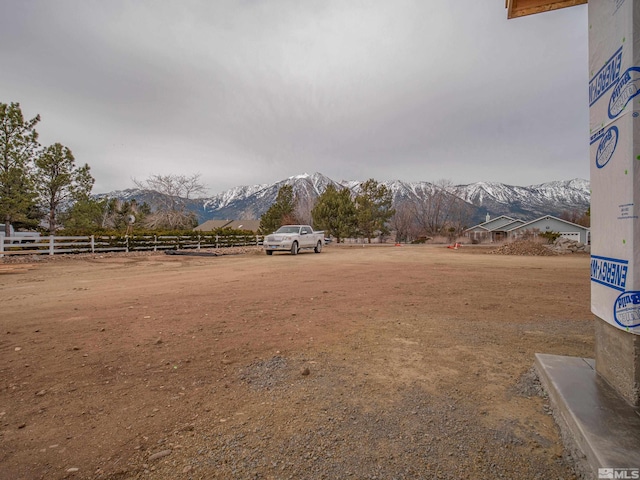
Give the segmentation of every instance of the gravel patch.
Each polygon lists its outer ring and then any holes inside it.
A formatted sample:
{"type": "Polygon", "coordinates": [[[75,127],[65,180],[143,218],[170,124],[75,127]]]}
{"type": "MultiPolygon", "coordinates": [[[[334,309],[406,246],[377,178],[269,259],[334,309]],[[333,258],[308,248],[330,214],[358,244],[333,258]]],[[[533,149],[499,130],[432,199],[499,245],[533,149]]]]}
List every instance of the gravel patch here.
{"type": "Polygon", "coordinates": [[[535,256],[554,256],[557,254],[547,246],[535,241],[527,240],[521,240],[508,243],[490,252],[491,254],[510,255],[535,256]]]}
{"type": "MultiPolygon", "coordinates": [[[[519,452],[550,447],[550,443],[530,426],[517,420],[502,421],[492,427],[486,426],[487,411],[477,409],[457,390],[432,394],[419,385],[384,385],[364,378],[360,370],[328,356],[311,359],[279,356],[253,362],[239,370],[238,377],[250,390],[248,400],[254,399],[255,409],[240,421],[229,420],[206,428],[195,428],[196,434],[188,443],[181,441],[188,466],[195,472],[206,473],[206,479],[245,479],[266,478],[289,479],[415,479],[422,478],[450,480],[487,478],[510,479],[516,478],[529,479],[572,478],[566,461],[560,456],[550,463],[542,464],[519,452]],[[311,376],[301,378],[299,366],[306,361],[314,366],[311,376]],[[381,388],[389,388],[386,402],[369,400],[381,388]],[[278,412],[289,412],[285,418],[278,412]]],[[[513,390],[526,394],[537,393],[537,379],[528,371],[518,381],[513,390]]],[[[168,478],[181,464],[158,465],[155,473],[160,478],[168,478]]]]}
{"type": "Polygon", "coordinates": [[[514,388],[515,393],[521,396],[529,398],[536,396],[547,398],[547,396],[536,372],[535,367],[532,367],[524,373],[519,379],[514,388]]]}

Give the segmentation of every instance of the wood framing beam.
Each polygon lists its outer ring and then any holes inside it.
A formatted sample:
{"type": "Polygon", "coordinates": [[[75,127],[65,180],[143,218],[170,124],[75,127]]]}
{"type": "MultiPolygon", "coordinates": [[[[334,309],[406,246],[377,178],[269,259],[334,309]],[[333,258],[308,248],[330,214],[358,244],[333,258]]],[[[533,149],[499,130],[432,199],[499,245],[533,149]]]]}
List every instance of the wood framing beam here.
{"type": "Polygon", "coordinates": [[[587,0],[506,0],[507,15],[508,19],[545,12],[557,9],[574,6],[587,3],[587,0]]]}

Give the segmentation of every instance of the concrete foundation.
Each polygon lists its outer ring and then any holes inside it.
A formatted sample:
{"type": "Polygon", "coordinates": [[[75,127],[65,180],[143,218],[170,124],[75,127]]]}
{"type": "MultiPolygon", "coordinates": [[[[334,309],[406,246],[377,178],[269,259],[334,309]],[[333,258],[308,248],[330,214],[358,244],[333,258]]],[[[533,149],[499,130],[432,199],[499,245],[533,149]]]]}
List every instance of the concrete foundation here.
{"type": "MultiPolygon", "coordinates": [[[[633,475],[640,474],[640,410],[630,405],[606,382],[595,371],[594,361],[590,359],[542,354],[536,354],[535,366],[542,384],[549,395],[555,418],[561,430],[564,443],[576,463],[577,473],[583,478],[614,478],[598,476],[598,469],[604,468],[629,469],[638,469],[637,473],[625,472],[633,475]]],[[[617,478],[639,478],[635,476],[616,477],[617,478]]]]}
{"type": "Polygon", "coordinates": [[[595,324],[595,370],[604,379],[629,403],[634,406],[640,406],[640,336],[632,334],[615,327],[596,317],[595,324]]]}

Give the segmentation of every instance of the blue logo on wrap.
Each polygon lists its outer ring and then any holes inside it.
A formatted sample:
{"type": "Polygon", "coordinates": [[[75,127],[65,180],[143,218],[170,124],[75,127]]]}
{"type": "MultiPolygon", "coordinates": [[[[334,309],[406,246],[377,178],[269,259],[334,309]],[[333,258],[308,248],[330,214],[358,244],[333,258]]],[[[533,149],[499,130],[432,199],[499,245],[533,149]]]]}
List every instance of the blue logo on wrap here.
{"type": "Polygon", "coordinates": [[[614,304],[614,319],[616,323],[625,328],[632,328],[640,326],[640,291],[628,291],[619,295],[614,304]]]}
{"type": "Polygon", "coordinates": [[[618,141],[618,128],[615,126],[611,126],[603,135],[597,149],[595,161],[597,168],[603,168],[607,164],[614,154],[618,141]]]}
{"type": "Polygon", "coordinates": [[[619,78],[622,62],[622,46],[618,50],[596,74],[589,82],[589,106],[591,106],[607,91],[616,84],[619,78]]]}
{"type": "Polygon", "coordinates": [[[614,89],[613,89],[609,103],[608,112],[610,119],[615,119],[624,109],[631,100],[640,93],[640,68],[636,67],[630,67],[621,77],[614,89]]]}
{"type": "Polygon", "coordinates": [[[628,270],[628,261],[598,256],[591,256],[591,281],[625,293],[626,282],[628,270]]]}

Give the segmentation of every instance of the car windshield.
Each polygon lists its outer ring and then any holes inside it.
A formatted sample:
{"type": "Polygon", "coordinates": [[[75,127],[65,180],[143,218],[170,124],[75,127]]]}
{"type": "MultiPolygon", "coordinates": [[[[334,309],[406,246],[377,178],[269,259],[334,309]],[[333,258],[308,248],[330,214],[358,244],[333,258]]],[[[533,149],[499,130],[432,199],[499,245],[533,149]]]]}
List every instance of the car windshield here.
{"type": "Polygon", "coordinates": [[[299,227],[295,226],[283,226],[278,229],[275,233],[286,234],[291,234],[298,233],[299,231],[299,227]]]}

